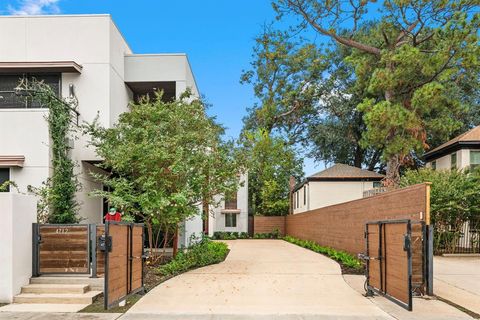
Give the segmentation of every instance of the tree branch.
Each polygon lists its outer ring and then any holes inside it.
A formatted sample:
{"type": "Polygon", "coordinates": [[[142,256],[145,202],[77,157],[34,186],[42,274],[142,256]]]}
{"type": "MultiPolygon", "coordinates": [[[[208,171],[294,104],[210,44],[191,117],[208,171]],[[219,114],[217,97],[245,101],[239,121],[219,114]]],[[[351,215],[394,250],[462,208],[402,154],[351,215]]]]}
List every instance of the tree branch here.
{"type": "Polygon", "coordinates": [[[352,39],[345,38],[336,34],[335,32],[326,30],[317,23],[312,19],[301,5],[292,1],[293,0],[288,0],[288,4],[292,7],[297,9],[296,10],[314,29],[323,34],[332,38],[341,44],[372,54],[379,56],[381,51],[378,48],[358,42],[352,39]]]}

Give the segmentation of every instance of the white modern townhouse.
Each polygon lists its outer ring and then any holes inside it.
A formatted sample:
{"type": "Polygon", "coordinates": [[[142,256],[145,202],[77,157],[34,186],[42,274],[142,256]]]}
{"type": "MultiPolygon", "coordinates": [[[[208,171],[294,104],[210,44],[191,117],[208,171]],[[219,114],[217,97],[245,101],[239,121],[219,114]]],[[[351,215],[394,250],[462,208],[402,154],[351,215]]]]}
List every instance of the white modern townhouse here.
{"type": "MultiPolygon", "coordinates": [[[[7,180],[15,181],[19,190],[10,187],[9,193],[26,192],[29,185],[39,187],[51,174],[51,153],[49,133],[45,116],[49,111],[34,101],[17,95],[13,91],[21,78],[35,78],[49,84],[59,97],[75,97],[78,102],[77,112],[72,114],[74,123],[92,122],[98,114],[100,124],[106,127],[113,126],[121,113],[126,112],[129,102],[157,90],[164,90],[164,100],[179,97],[188,87],[194,95],[199,96],[199,91],[186,54],[134,54],[110,15],[59,15],[55,16],[4,16],[0,17],[0,92],[0,184],[7,180]]],[[[101,223],[103,217],[108,210],[108,204],[100,198],[93,198],[88,195],[92,190],[104,188],[89,174],[99,169],[94,166],[101,161],[94,149],[87,146],[88,137],[80,135],[72,142],[72,158],[78,165],[76,169],[82,188],[76,195],[80,205],[79,213],[85,223],[101,223]]],[[[226,211],[222,208],[215,208],[215,216],[210,221],[210,233],[214,232],[215,228],[246,231],[247,218],[247,188],[240,188],[237,205],[226,211]]],[[[186,223],[185,238],[194,232],[202,231],[202,219],[200,215],[186,223]]]]}

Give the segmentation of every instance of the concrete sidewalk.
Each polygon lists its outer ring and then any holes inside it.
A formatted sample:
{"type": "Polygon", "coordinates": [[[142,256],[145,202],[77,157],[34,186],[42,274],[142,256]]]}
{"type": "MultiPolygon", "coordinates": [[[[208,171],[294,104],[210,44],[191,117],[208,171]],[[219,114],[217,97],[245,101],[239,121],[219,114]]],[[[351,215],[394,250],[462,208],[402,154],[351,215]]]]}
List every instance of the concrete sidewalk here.
{"type": "Polygon", "coordinates": [[[394,319],[345,283],[339,265],[335,262],[321,255],[280,240],[236,240],[228,242],[231,250],[225,262],[185,273],[159,285],[134,305],[121,319],[125,320],[130,319],[394,319]]]}
{"type": "MultiPolygon", "coordinates": [[[[467,314],[433,297],[414,297],[413,302],[413,311],[410,312],[394,303],[384,297],[376,295],[376,296],[367,298],[373,303],[386,312],[394,318],[400,320],[459,320],[474,319],[467,314]]],[[[358,292],[363,294],[365,292],[364,288],[365,276],[359,275],[343,275],[345,281],[354,289],[358,292]]]]}
{"type": "Polygon", "coordinates": [[[28,312],[0,312],[0,320],[114,320],[119,318],[123,314],[115,313],[50,313],[28,312]]]}
{"type": "Polygon", "coordinates": [[[480,257],[434,257],[434,294],[440,297],[450,301],[480,315],[480,257]]]}

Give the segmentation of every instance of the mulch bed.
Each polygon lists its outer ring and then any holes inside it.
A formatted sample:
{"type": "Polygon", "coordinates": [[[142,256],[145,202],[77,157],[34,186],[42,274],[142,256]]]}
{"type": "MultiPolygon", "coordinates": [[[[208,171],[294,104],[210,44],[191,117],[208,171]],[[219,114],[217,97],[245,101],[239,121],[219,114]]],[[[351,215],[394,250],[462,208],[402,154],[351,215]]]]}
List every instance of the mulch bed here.
{"type": "Polygon", "coordinates": [[[152,289],[161,283],[171,278],[171,276],[163,276],[157,272],[159,265],[154,266],[148,265],[145,268],[145,274],[144,281],[145,293],[140,293],[134,294],[127,298],[125,306],[121,307],[119,306],[106,310],[104,308],[104,299],[103,295],[99,296],[94,303],[79,311],[79,312],[84,313],[124,313],[138,301],[144,294],[152,289]]]}
{"type": "Polygon", "coordinates": [[[363,268],[359,269],[349,267],[344,265],[340,262],[337,261],[335,262],[339,263],[341,268],[342,274],[359,275],[365,275],[365,265],[363,268]]]}

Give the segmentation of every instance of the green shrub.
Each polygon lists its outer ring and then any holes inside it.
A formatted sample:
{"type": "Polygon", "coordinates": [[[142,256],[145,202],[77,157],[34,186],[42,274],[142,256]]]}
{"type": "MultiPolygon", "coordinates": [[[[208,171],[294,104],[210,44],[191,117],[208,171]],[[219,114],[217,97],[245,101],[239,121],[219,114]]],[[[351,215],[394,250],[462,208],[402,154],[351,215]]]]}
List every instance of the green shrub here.
{"type": "Polygon", "coordinates": [[[239,235],[239,239],[247,239],[249,238],[249,234],[246,232],[241,232],[239,235]]]}
{"type": "Polygon", "coordinates": [[[226,243],[220,242],[214,242],[205,237],[199,242],[190,246],[187,250],[178,253],[176,257],[172,259],[169,263],[159,267],[159,272],[165,276],[176,275],[189,270],[221,262],[224,260],[228,252],[228,247],[226,243]]]}
{"type": "Polygon", "coordinates": [[[280,233],[278,229],[275,229],[273,232],[269,233],[255,233],[253,238],[256,239],[277,239],[281,238],[280,235],[280,233]]]}
{"type": "Polygon", "coordinates": [[[344,251],[339,251],[332,248],[328,247],[321,246],[312,241],[299,239],[289,236],[283,237],[286,241],[318,253],[323,254],[340,263],[350,268],[359,269],[363,268],[362,262],[353,255],[344,251]]]}

